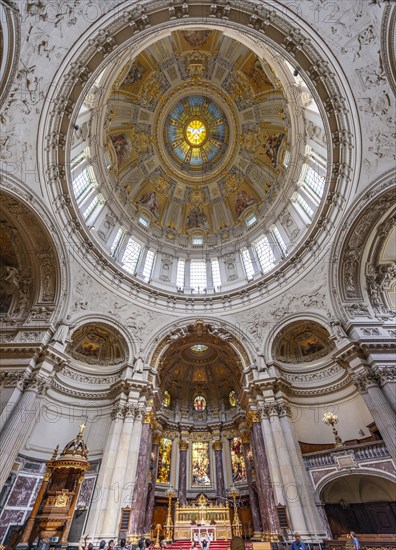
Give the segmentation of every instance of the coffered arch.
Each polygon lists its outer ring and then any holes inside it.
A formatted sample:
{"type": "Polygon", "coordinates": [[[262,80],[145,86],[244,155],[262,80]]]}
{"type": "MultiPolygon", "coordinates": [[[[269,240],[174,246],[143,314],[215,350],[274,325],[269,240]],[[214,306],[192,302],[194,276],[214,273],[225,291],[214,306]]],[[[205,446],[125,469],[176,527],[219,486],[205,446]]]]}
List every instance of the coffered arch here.
{"type": "Polygon", "coordinates": [[[393,288],[395,280],[395,258],[389,256],[391,247],[385,252],[387,240],[393,239],[395,220],[394,195],[396,182],[394,170],[385,174],[374,182],[369,187],[356,201],[346,214],[344,223],[339,231],[333,247],[330,263],[332,267],[330,274],[331,285],[334,290],[332,297],[340,318],[345,322],[349,320],[367,320],[376,317],[383,320],[390,318],[394,315],[390,294],[393,288]]]}

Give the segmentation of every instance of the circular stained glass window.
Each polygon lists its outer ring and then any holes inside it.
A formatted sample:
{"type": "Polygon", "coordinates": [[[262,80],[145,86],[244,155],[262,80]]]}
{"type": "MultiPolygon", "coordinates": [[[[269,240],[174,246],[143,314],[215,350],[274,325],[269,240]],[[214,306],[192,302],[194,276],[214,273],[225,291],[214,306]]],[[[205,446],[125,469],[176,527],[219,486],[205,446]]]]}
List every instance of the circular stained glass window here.
{"type": "Polygon", "coordinates": [[[223,111],[213,100],[203,96],[190,96],[180,100],[173,108],[166,119],[165,128],[165,140],[169,154],[178,165],[185,170],[198,172],[213,166],[223,157],[228,145],[229,132],[227,119],[223,111]]]}
{"type": "Polygon", "coordinates": [[[206,399],[202,396],[198,395],[200,396],[196,396],[194,400],[194,408],[197,412],[201,412],[205,411],[206,407],[206,399]]]}
{"type": "Polygon", "coordinates": [[[191,345],[191,350],[197,353],[201,353],[207,350],[208,348],[208,347],[202,344],[196,344],[192,346],[191,345]]]}

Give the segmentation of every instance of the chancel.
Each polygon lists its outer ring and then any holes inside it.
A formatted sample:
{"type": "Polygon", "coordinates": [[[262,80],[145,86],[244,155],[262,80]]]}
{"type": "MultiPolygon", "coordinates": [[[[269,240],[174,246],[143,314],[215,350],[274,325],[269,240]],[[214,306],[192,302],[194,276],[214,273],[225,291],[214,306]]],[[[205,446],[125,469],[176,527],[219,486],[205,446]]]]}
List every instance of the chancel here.
{"type": "Polygon", "coordinates": [[[17,1],[0,1],[0,145],[0,371],[2,423],[0,429],[0,544],[7,549],[84,549],[112,540],[133,550],[144,539],[156,548],[174,545],[178,549],[224,550],[247,544],[257,550],[289,548],[296,532],[310,548],[340,549],[351,544],[351,530],[364,548],[392,548],[396,537],[395,349],[396,325],[395,93],[396,89],[395,46],[396,6],[390,1],[227,0],[17,1]]]}

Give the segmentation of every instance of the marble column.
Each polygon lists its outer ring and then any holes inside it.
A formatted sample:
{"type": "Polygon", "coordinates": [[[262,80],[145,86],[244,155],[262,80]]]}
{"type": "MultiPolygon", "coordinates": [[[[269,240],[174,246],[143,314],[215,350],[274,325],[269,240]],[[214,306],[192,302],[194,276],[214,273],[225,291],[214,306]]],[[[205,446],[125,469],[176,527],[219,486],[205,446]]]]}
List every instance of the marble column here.
{"type": "Polygon", "coordinates": [[[107,436],[94,496],[89,515],[86,530],[94,536],[102,537],[114,537],[116,533],[113,525],[109,533],[104,533],[103,528],[104,520],[109,511],[108,508],[113,506],[110,494],[112,490],[112,480],[115,468],[117,467],[117,458],[119,450],[119,445],[124,419],[124,404],[120,402],[115,405],[111,414],[111,421],[109,431],[107,436]],[[97,531],[99,526],[100,532],[97,531]]]}
{"type": "Polygon", "coordinates": [[[222,453],[223,445],[221,440],[217,440],[213,442],[213,446],[215,459],[216,481],[217,498],[217,502],[224,505],[226,495],[225,494],[225,488],[224,471],[223,466],[222,453]]]}
{"type": "Polygon", "coordinates": [[[161,432],[155,432],[153,435],[153,442],[150,460],[150,466],[151,470],[150,475],[150,484],[147,499],[144,528],[144,533],[149,533],[151,529],[153,514],[155,498],[155,492],[158,467],[159,451],[159,447],[161,436],[161,432]]]}
{"type": "Polygon", "coordinates": [[[125,494],[124,483],[125,472],[129,458],[129,452],[137,405],[136,403],[126,403],[123,408],[123,413],[124,419],[118,441],[118,447],[116,455],[109,489],[107,498],[106,509],[101,525],[102,537],[112,537],[117,533],[120,516],[120,511],[123,504],[128,504],[123,502],[123,498],[125,494]]]}
{"type": "Polygon", "coordinates": [[[246,433],[242,433],[242,438],[244,457],[245,462],[250,504],[251,511],[253,524],[254,536],[253,538],[259,538],[261,533],[263,530],[258,500],[257,495],[254,489],[253,484],[253,472],[252,463],[253,457],[250,445],[249,435],[246,433]]]}
{"type": "Polygon", "coordinates": [[[13,408],[4,425],[0,434],[0,486],[2,487],[5,483],[18,454],[23,447],[30,432],[39,414],[42,397],[50,385],[50,381],[46,378],[37,375],[33,378],[25,381],[25,389],[18,402],[13,408]]]}
{"type": "Polygon", "coordinates": [[[250,411],[248,414],[248,420],[252,423],[251,432],[254,458],[255,460],[255,468],[258,490],[258,495],[261,515],[264,532],[268,533],[268,536],[279,532],[280,530],[277,512],[275,505],[269,470],[267,457],[261,425],[261,421],[257,411],[250,411]]]}
{"type": "Polygon", "coordinates": [[[378,384],[381,383],[381,377],[368,363],[364,355],[363,350],[355,345],[351,344],[348,348],[339,352],[336,359],[343,364],[348,363],[351,376],[353,382],[365,401],[382,436],[388,450],[394,460],[396,460],[396,443],[394,427],[396,418],[395,413],[386,396],[378,384]]]}
{"type": "Polygon", "coordinates": [[[368,368],[363,371],[354,373],[352,377],[353,381],[366,403],[380,432],[388,450],[393,459],[396,460],[396,447],[395,428],[396,418],[395,413],[389,403],[382,390],[378,385],[378,376],[368,368]]]}
{"type": "Polygon", "coordinates": [[[381,388],[385,395],[393,411],[396,412],[396,367],[392,366],[388,366],[377,370],[378,375],[380,380],[381,388]]]}
{"type": "Polygon", "coordinates": [[[297,479],[294,472],[289,449],[285,440],[276,406],[272,406],[270,419],[272,424],[272,429],[277,457],[279,463],[283,488],[285,496],[287,508],[291,523],[291,529],[304,535],[306,535],[308,531],[304,515],[302,502],[300,498],[301,490],[301,485],[297,479]]]}
{"type": "Polygon", "coordinates": [[[153,411],[147,413],[144,419],[143,424],[140,441],[136,475],[135,480],[135,485],[131,505],[131,513],[129,527],[129,534],[132,542],[136,542],[136,537],[143,534],[144,529],[145,515],[148,489],[150,462],[150,457],[152,445],[152,424],[156,421],[153,411]]]}
{"type": "Polygon", "coordinates": [[[180,440],[179,447],[179,493],[178,497],[181,505],[186,504],[187,500],[186,498],[187,490],[187,453],[189,445],[189,442],[184,440],[180,440]]]}
{"type": "Polygon", "coordinates": [[[305,466],[295,428],[295,425],[290,415],[291,411],[287,403],[279,402],[278,407],[279,418],[285,442],[288,451],[296,482],[300,489],[300,499],[309,535],[311,539],[316,541],[326,536],[326,525],[323,524],[322,519],[315,502],[315,494],[313,485],[305,466]]]}

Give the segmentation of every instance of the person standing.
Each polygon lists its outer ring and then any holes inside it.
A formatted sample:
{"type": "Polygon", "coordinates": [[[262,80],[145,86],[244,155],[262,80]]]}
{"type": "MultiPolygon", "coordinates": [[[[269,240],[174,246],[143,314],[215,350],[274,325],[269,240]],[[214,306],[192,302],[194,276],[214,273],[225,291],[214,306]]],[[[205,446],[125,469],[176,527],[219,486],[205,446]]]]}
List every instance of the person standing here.
{"type": "Polygon", "coordinates": [[[292,550],[306,550],[306,546],[304,542],[301,540],[301,536],[299,533],[295,533],[295,539],[292,544],[291,549],[292,550]]]}
{"type": "Polygon", "coordinates": [[[353,542],[354,550],[360,550],[360,545],[358,540],[354,532],[355,531],[351,531],[350,533],[350,537],[351,537],[353,542]]]}

